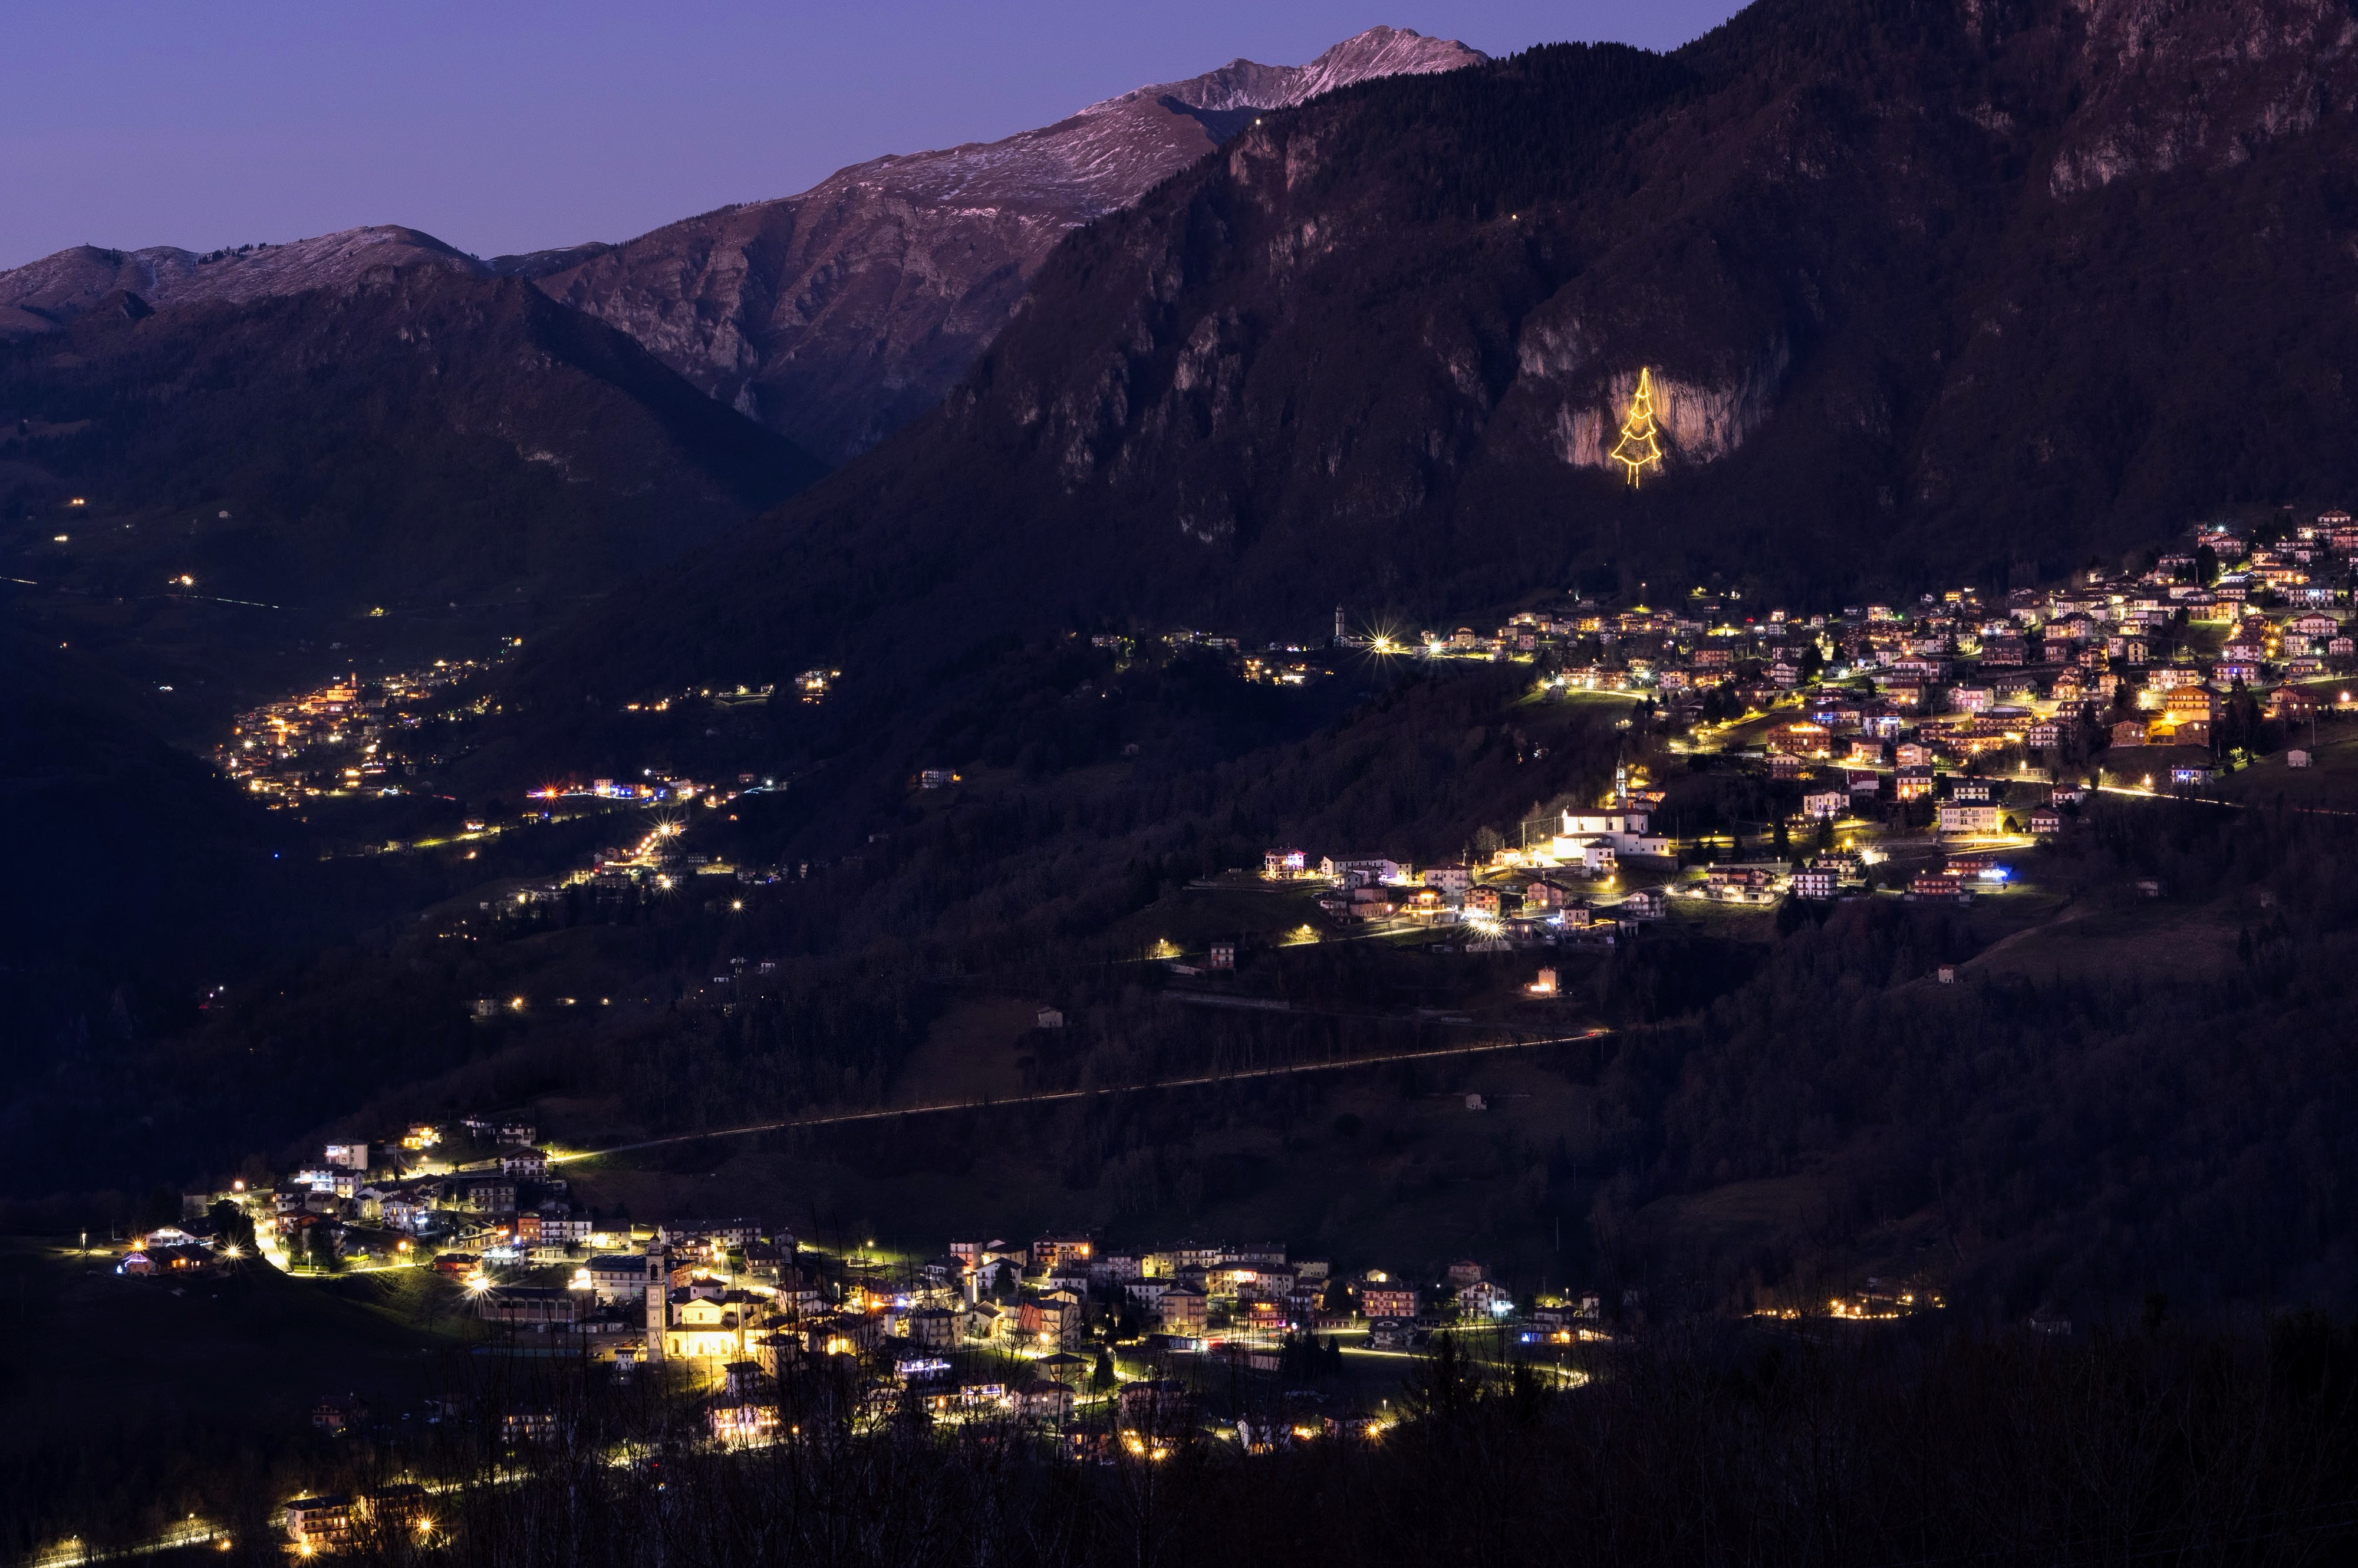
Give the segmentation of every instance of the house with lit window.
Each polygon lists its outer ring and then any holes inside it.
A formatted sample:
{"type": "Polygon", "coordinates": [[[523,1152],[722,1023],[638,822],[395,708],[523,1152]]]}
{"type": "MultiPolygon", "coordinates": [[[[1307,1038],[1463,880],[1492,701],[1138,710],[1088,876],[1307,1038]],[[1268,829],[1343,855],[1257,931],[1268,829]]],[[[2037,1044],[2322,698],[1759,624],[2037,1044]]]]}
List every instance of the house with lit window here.
{"type": "Polygon", "coordinates": [[[827,1314],[802,1321],[790,1331],[800,1338],[807,1355],[856,1355],[879,1346],[884,1337],[882,1319],[862,1314],[827,1314]]]}
{"type": "Polygon", "coordinates": [[[1070,1417],[1074,1400],[1073,1390],[1067,1384],[1042,1378],[1022,1385],[1013,1394],[1016,1408],[1026,1417],[1049,1422],[1061,1422],[1070,1417]]]}
{"type": "Polygon", "coordinates": [[[1082,1299],[1067,1291],[1058,1291],[1021,1303],[1018,1309],[1018,1333],[1022,1337],[1039,1345],[1062,1347],[1077,1342],[1086,1320],[1082,1299]]]}
{"type": "Polygon", "coordinates": [[[1790,879],[1790,892],[1797,898],[1819,901],[1833,899],[1836,892],[1836,874],[1829,870],[1812,869],[1795,872],[1790,879]]]}
{"type": "Polygon", "coordinates": [[[450,1206],[479,1215],[514,1214],[516,1206],[516,1185],[513,1177],[482,1175],[458,1177],[448,1184],[447,1192],[450,1206]]]}
{"type": "Polygon", "coordinates": [[[1161,1302],[1162,1325],[1166,1332],[1184,1334],[1200,1334],[1206,1326],[1208,1314],[1208,1297],[1203,1290],[1193,1285],[1178,1284],[1165,1292],[1161,1302]]]}
{"type": "Polygon", "coordinates": [[[545,1208],[537,1212],[539,1238],[547,1242],[566,1245],[585,1244],[595,1231],[595,1221],[587,1213],[568,1208],[545,1208]]]}
{"type": "Polygon", "coordinates": [[[1660,890],[1640,890],[1628,894],[1613,909],[1615,914],[1621,918],[1636,920],[1661,920],[1667,915],[1667,899],[1660,890]]]}
{"type": "Polygon", "coordinates": [[[305,1555],[335,1552],[351,1542],[354,1523],[353,1499],[341,1493],[297,1498],[285,1506],[285,1527],[297,1552],[305,1555]]]}
{"type": "Polygon", "coordinates": [[[1093,1242],[1086,1235],[1062,1235],[1038,1238],[1030,1247],[1030,1258],[1033,1265],[1048,1271],[1056,1271],[1068,1266],[1086,1272],[1093,1249],[1093,1242]]]}
{"type": "Polygon", "coordinates": [[[626,1304],[644,1305],[647,1285],[647,1270],[645,1257],[636,1253],[594,1255],[576,1273],[576,1277],[597,1303],[602,1305],[626,1304]]]}
{"type": "Polygon", "coordinates": [[[2270,695],[2268,708],[2270,717],[2282,720],[2297,721],[2313,717],[2319,708],[2314,694],[2306,688],[2291,685],[2285,685],[2275,689],[2270,695]]]}
{"type": "Polygon", "coordinates": [[[1215,1293],[1234,1295],[1241,1299],[1279,1299],[1293,1290],[1299,1272],[1290,1264],[1261,1261],[1227,1260],[1212,1272],[1212,1288],[1215,1293]]]}
{"type": "Polygon", "coordinates": [[[952,1348],[958,1340],[960,1330],[957,1314],[946,1308],[923,1307],[910,1312],[903,1321],[903,1330],[912,1344],[927,1348],[952,1348]]]}
{"type": "Polygon", "coordinates": [[[667,1247],[694,1249],[708,1252],[725,1253],[741,1251],[763,1234],[763,1226],[758,1219],[739,1217],[721,1219],[702,1219],[665,1224],[659,1227],[661,1238],[667,1247]]]}
{"type": "Polygon", "coordinates": [[[1768,902],[1772,899],[1775,873],[1770,868],[1759,866],[1715,865],[1706,871],[1704,883],[1707,895],[1714,899],[1738,903],[1768,902]]]}
{"type": "Polygon", "coordinates": [[[1526,908],[1542,910],[1562,909],[1575,899],[1573,891],[1563,884],[1541,879],[1529,883],[1522,890],[1526,908]]]}
{"type": "Polygon", "coordinates": [[[1011,1332],[1011,1314],[1003,1313],[997,1305],[986,1300],[964,1303],[958,1310],[959,1331],[962,1338],[968,1341],[992,1341],[1005,1339],[1011,1332]]]}
{"type": "Polygon", "coordinates": [[[529,1144],[535,1141],[537,1129],[534,1123],[511,1116],[471,1116],[463,1119],[461,1126],[471,1136],[482,1142],[507,1144],[529,1144]]]}

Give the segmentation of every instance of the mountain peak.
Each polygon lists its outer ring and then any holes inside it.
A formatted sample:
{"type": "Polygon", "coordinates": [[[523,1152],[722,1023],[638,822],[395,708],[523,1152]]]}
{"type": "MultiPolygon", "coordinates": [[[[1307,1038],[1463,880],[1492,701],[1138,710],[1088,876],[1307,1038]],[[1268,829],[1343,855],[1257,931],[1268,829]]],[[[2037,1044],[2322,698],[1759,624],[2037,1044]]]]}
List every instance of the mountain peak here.
{"type": "Polygon", "coordinates": [[[62,251],[0,274],[0,332],[47,330],[71,321],[116,291],[134,293],[157,308],[211,302],[238,303],[350,283],[370,269],[425,265],[471,276],[483,276],[485,264],[430,234],[400,224],[367,225],[283,243],[252,244],[200,254],[170,245],[123,251],[84,244],[62,251]]]}
{"type": "Polygon", "coordinates": [[[1464,44],[1380,26],[1337,43],[1303,66],[1270,66],[1242,59],[1193,78],[1149,85],[1089,105],[1055,124],[994,142],[882,157],[848,168],[799,195],[731,208],[667,226],[569,267],[535,262],[519,269],[557,297],[630,332],[693,383],[832,461],[850,457],[938,402],[1013,313],[1033,273],[1070,230],[1130,205],[1158,183],[1219,146],[1253,117],[1377,77],[1445,71],[1482,64],[1487,57],[1464,44]]]}
{"type": "Polygon", "coordinates": [[[1083,108],[1076,117],[1107,114],[1130,104],[1172,101],[1190,108],[1207,111],[1271,110],[1290,107],[1324,93],[1365,81],[1389,76],[1427,74],[1484,63],[1490,57],[1460,42],[1429,38],[1409,29],[1378,26],[1341,41],[1301,66],[1269,66],[1239,57],[1219,69],[1185,80],[1145,86],[1083,108]]]}
{"type": "Polygon", "coordinates": [[[414,228],[373,224],[286,243],[241,246],[200,254],[168,245],[128,252],[82,245],[0,274],[0,336],[51,332],[123,292],[164,311],[190,303],[236,303],[349,285],[372,269],[425,266],[475,276],[515,276],[631,335],[698,388],[832,460],[851,456],[937,402],[1013,313],[1033,271],[1068,231],[1130,204],[1159,182],[1220,146],[1255,116],[1379,77],[1430,74],[1483,64],[1487,57],[1462,43],[1379,25],[1340,41],[1303,65],[1271,66],[1239,58],[1195,77],[1149,85],[1089,105],[1053,124],[990,142],[878,158],[844,168],[800,195],[720,209],[617,245],[586,244],[481,260],[414,228]]]}

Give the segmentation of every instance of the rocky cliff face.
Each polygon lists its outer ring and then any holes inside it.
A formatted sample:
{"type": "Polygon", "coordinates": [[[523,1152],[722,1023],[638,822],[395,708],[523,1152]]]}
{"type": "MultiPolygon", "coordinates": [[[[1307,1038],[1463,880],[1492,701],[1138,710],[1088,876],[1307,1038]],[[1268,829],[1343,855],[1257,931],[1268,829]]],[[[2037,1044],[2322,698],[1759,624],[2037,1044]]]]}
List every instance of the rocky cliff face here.
{"type": "MultiPolygon", "coordinates": [[[[1728,367],[1720,379],[1706,382],[1658,373],[1650,377],[1651,405],[1665,463],[1709,463],[1734,453],[1768,418],[1791,361],[1790,342],[1780,336],[1764,347],[1751,363],[1728,367]]],[[[1555,337],[1541,328],[1520,344],[1522,378],[1534,389],[1556,381],[1590,384],[1562,398],[1554,410],[1554,451],[1565,464],[1604,470],[1621,429],[1614,412],[1629,410],[1636,394],[1639,373],[1625,366],[1606,370],[1599,396],[1593,389],[1595,368],[1577,349],[1563,352],[1555,337]]]]}
{"type": "Polygon", "coordinates": [[[694,384],[831,460],[855,454],[936,404],[1009,319],[1035,270],[1068,231],[1134,201],[1155,184],[1217,147],[1253,115],[1375,77],[1458,70],[1484,58],[1462,45],[1383,27],[1347,40],[1303,67],[1269,67],[1243,60],[1189,81],[1148,87],[1090,106],[1059,124],[1005,139],[855,165],[799,196],[739,206],[687,220],[553,271],[527,257],[515,259],[551,295],[629,332],[694,384]]]}
{"type": "Polygon", "coordinates": [[[1223,150],[1055,250],[1016,317],[936,413],[784,508],[763,535],[651,598],[646,625],[600,624],[601,645],[561,652],[693,675],[704,656],[887,665],[904,653],[1095,616],[1294,636],[1323,627],[1337,600],[1426,626],[1570,585],[1633,593],[1720,577],[1787,600],[2045,579],[2159,543],[2214,509],[2348,505],[2358,486],[2350,366],[2358,359],[2358,57],[2339,0],[1765,0],[1676,55],[1565,45],[1449,74],[1381,81],[1249,122],[1223,150]],[[1668,461],[1635,492],[1600,466],[1640,365],[1652,368],[1668,461]],[[2117,148],[2105,178],[2056,179],[2097,146],[2117,148]]]}
{"type": "Polygon", "coordinates": [[[1764,3],[1671,59],[1532,58],[1305,109],[1246,129],[1217,164],[1059,254],[953,412],[1025,460],[1095,520],[1134,518],[1150,580],[1247,606],[1314,573],[1352,597],[1416,599],[1442,581],[1506,581],[1517,557],[1549,574],[1741,571],[1819,583],[1932,571],[1991,579],[2050,575],[2154,538],[2210,506],[2341,503],[2358,470],[2331,433],[2352,396],[2337,362],[2358,344],[2347,308],[2358,242],[2358,21],[2329,1],[1886,4],[1840,6],[1764,3]],[[1605,460],[1641,364],[1652,366],[1667,469],[1639,497],[1623,493],[1605,460]],[[1639,102],[1566,130],[1552,157],[1528,155],[1511,138],[1626,84],[1639,102]],[[1455,210],[1420,188],[1445,168],[1455,210]]]}
{"type": "Polygon", "coordinates": [[[2270,0],[2231,5],[2201,4],[2199,0],[2078,0],[2078,74],[2087,96],[2049,164],[2049,189],[2061,198],[2100,188],[2125,176],[2163,174],[2179,169],[2222,170],[2247,162],[2272,143],[2315,129],[2323,118],[2349,111],[2351,66],[2358,57],[2358,15],[2336,0],[2270,0]]]}

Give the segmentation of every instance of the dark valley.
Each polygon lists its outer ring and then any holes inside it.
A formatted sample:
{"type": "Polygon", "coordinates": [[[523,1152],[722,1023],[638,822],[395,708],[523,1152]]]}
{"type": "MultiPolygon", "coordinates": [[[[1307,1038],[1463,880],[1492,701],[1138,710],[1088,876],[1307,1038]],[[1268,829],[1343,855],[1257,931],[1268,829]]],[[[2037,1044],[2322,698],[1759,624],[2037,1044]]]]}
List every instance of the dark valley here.
{"type": "Polygon", "coordinates": [[[2358,1249],[2345,1028],[2358,948],[2358,454],[2347,380],[2358,214],[2358,19],[2342,1],[1761,0],[1679,49],[1554,41],[1504,56],[1380,27],[1295,68],[1235,62],[1004,140],[853,165],[801,195],[723,208],[631,240],[481,259],[402,227],[217,252],[70,250],[0,276],[0,778],[25,827],[0,929],[0,1291],[6,1549],[45,1565],[134,1556],[491,1563],[1184,1560],[1227,1539],[1246,1562],[1547,1556],[1815,1563],[2331,1562],[2358,1532],[2358,1249]]]}

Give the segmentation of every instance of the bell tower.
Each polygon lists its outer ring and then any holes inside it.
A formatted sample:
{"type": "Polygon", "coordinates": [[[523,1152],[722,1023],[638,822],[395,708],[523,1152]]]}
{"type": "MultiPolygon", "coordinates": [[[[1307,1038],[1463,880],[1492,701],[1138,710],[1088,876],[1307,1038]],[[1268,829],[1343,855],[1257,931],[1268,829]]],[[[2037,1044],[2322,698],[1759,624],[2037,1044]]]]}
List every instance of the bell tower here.
{"type": "Polygon", "coordinates": [[[645,1246],[645,1314],[644,1347],[642,1359],[647,1365],[660,1365],[664,1359],[665,1341],[668,1326],[668,1271],[667,1251],[660,1232],[645,1246]]]}

